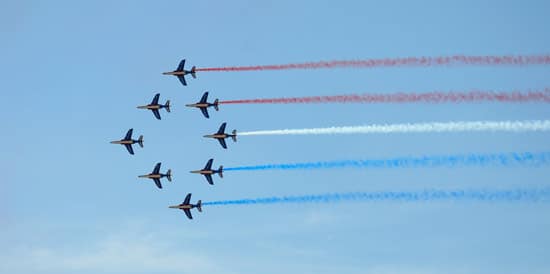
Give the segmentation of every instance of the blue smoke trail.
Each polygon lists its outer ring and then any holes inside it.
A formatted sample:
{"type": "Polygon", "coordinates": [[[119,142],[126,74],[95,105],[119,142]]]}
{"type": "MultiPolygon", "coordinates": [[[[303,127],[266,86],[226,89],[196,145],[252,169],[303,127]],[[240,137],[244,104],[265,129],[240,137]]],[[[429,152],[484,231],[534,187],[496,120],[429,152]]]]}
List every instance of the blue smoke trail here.
{"type": "Polygon", "coordinates": [[[405,157],[385,159],[350,160],[295,163],[281,164],[271,164],[250,166],[232,167],[224,168],[224,171],[246,171],[276,169],[282,170],[293,169],[314,169],[337,168],[351,167],[358,168],[408,168],[431,167],[458,167],[481,166],[540,166],[550,164],[550,152],[523,152],[521,153],[476,154],[451,155],[439,156],[405,157]]]}
{"type": "Polygon", "coordinates": [[[208,206],[238,205],[269,204],[294,203],[333,203],[351,201],[391,201],[414,202],[441,201],[475,201],[490,202],[494,201],[505,202],[550,202],[550,187],[544,188],[514,189],[502,190],[426,190],[415,192],[400,191],[364,192],[338,193],[314,195],[274,197],[257,198],[253,199],[225,200],[218,201],[204,202],[203,205],[208,206]]]}

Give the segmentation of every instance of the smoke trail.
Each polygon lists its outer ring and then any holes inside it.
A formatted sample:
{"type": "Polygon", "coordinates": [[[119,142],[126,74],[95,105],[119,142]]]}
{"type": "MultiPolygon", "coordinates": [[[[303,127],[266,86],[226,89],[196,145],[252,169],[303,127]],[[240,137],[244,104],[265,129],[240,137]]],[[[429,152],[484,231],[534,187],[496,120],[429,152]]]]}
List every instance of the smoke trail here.
{"type": "Polygon", "coordinates": [[[454,56],[426,57],[392,58],[378,59],[352,60],[338,60],[288,64],[272,65],[244,66],[219,67],[203,68],[197,68],[196,71],[247,71],[270,70],[307,69],[351,68],[365,68],[388,67],[419,67],[442,66],[467,65],[472,66],[505,66],[542,65],[546,65],[550,64],[550,55],[515,55],[493,56],[472,56],[456,55],[454,56]]]}
{"type": "Polygon", "coordinates": [[[206,206],[237,205],[270,204],[293,203],[332,203],[352,201],[362,201],[366,202],[385,201],[419,202],[438,201],[476,201],[491,202],[495,201],[504,202],[546,202],[550,201],[550,188],[529,188],[523,189],[494,190],[426,190],[415,192],[406,191],[358,192],[295,196],[271,197],[262,198],[231,200],[226,200],[206,202],[202,204],[206,206]]]}
{"type": "Polygon", "coordinates": [[[530,152],[524,152],[522,153],[477,154],[448,155],[444,156],[401,157],[397,158],[381,159],[352,160],[332,161],[307,162],[299,163],[273,164],[233,167],[224,168],[225,171],[277,170],[300,169],[317,169],[340,168],[419,168],[452,167],[491,166],[531,166],[536,167],[550,164],[550,152],[540,152],[536,153],[530,152]]]}
{"type": "Polygon", "coordinates": [[[336,127],[320,128],[290,129],[255,131],[243,132],[239,133],[240,136],[255,135],[309,135],[332,134],[365,134],[388,133],[427,133],[456,132],[502,131],[509,132],[542,131],[546,131],[550,130],[550,120],[534,120],[530,121],[476,121],[442,122],[393,124],[378,124],[359,126],[336,127]]]}
{"type": "Polygon", "coordinates": [[[439,91],[424,93],[401,93],[379,94],[354,94],[346,95],[324,96],[296,97],[284,98],[249,99],[220,101],[219,104],[304,104],[327,103],[456,103],[479,102],[501,102],[514,103],[541,102],[550,103],[550,88],[545,88],[544,91],[534,91],[522,92],[518,91],[506,92],[478,91],[460,92],[439,92],[439,91]]]}

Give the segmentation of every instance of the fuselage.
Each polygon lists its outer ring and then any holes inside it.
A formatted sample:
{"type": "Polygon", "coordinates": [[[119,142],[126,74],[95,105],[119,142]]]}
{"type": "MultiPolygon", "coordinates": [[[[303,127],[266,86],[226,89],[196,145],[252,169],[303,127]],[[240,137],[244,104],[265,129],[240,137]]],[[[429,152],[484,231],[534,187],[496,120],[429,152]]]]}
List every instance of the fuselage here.
{"type": "Polygon", "coordinates": [[[191,209],[197,206],[192,204],[188,204],[186,205],[181,205],[169,206],[169,208],[180,209],[191,209]]]}
{"type": "Polygon", "coordinates": [[[112,141],[109,143],[114,144],[129,145],[137,143],[137,141],[135,140],[121,140],[117,141],[112,141]]]}
{"type": "Polygon", "coordinates": [[[157,104],[153,105],[149,104],[151,105],[138,106],[137,108],[139,109],[143,109],[156,110],[160,109],[164,107],[164,105],[157,104]]]}
{"type": "Polygon", "coordinates": [[[196,170],[194,171],[189,171],[192,173],[206,175],[211,175],[219,172],[215,170],[196,170]]]}
{"type": "Polygon", "coordinates": [[[221,139],[225,139],[227,138],[236,136],[236,135],[224,133],[225,134],[217,134],[205,135],[202,137],[210,138],[221,139]]]}
{"type": "Polygon", "coordinates": [[[148,175],[143,175],[137,176],[140,178],[158,179],[159,179],[165,176],[164,174],[146,174],[148,175]]]}
{"type": "Polygon", "coordinates": [[[192,72],[190,71],[185,70],[181,71],[178,71],[164,72],[163,75],[175,75],[173,76],[183,75],[183,76],[187,74],[189,74],[192,72]]]}
{"type": "Polygon", "coordinates": [[[194,104],[189,104],[185,105],[188,107],[205,108],[210,107],[215,105],[211,103],[196,103],[194,104]]]}

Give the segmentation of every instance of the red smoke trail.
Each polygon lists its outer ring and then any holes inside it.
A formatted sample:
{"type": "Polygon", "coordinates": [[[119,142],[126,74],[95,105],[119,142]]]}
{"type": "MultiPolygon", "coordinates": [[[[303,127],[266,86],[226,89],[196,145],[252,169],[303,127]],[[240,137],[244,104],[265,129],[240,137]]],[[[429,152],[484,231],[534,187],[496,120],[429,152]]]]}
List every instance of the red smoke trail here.
{"type": "Polygon", "coordinates": [[[514,66],[529,65],[546,65],[550,64],[550,55],[516,55],[494,56],[469,56],[458,55],[454,56],[426,57],[391,58],[379,59],[353,60],[345,60],[325,61],[301,63],[274,65],[244,66],[223,67],[201,68],[197,68],[196,71],[245,71],[268,70],[308,69],[339,68],[353,67],[358,68],[393,67],[418,67],[441,66],[464,65],[491,66],[516,65],[514,66]]]}
{"type": "Polygon", "coordinates": [[[347,95],[325,96],[298,97],[282,98],[252,99],[219,101],[220,104],[285,104],[300,103],[304,104],[311,103],[413,103],[417,102],[422,103],[457,103],[480,102],[503,102],[514,103],[541,102],[550,103],[550,88],[545,88],[544,91],[534,91],[522,92],[518,91],[506,92],[478,91],[460,92],[443,92],[413,93],[368,94],[355,94],[347,95]]]}

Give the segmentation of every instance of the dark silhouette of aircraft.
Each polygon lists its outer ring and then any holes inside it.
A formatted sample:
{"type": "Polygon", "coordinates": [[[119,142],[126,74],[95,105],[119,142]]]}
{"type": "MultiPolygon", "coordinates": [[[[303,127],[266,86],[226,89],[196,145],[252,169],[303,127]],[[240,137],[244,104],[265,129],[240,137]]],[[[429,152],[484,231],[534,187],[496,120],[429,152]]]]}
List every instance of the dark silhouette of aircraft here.
{"type": "Polygon", "coordinates": [[[217,139],[221,145],[224,149],[228,149],[225,141],[226,138],[231,138],[235,143],[237,140],[237,131],[233,130],[231,134],[229,134],[225,133],[225,131],[226,123],[224,122],[220,127],[217,133],[209,135],[205,135],[202,137],[217,139]]]}
{"type": "Polygon", "coordinates": [[[212,170],[212,167],[213,159],[209,159],[209,160],[203,169],[200,170],[190,171],[192,173],[204,175],[209,184],[211,185],[215,184],[213,182],[212,175],[217,173],[220,177],[221,178],[223,178],[223,166],[220,166],[218,170],[212,170]]]}
{"type": "Polygon", "coordinates": [[[202,203],[200,199],[199,201],[198,199],[197,204],[190,204],[191,194],[190,192],[185,198],[185,199],[181,204],[173,206],[169,206],[169,208],[179,209],[183,210],[186,215],[189,219],[193,219],[192,215],[191,214],[191,209],[196,208],[197,208],[199,212],[202,212],[202,203]]]}
{"type": "Polygon", "coordinates": [[[164,177],[167,177],[168,181],[172,182],[171,172],[170,168],[169,170],[168,168],[166,175],[161,173],[160,172],[161,162],[157,163],[152,172],[146,175],[141,175],[137,177],[142,178],[146,178],[151,179],[155,182],[156,186],[160,189],[162,189],[162,185],[161,184],[160,179],[164,177]]]}
{"type": "Polygon", "coordinates": [[[207,101],[209,92],[205,92],[202,97],[200,101],[194,104],[188,104],[185,106],[190,107],[195,107],[200,109],[203,115],[207,118],[209,118],[208,110],[208,107],[215,107],[213,108],[217,111],[219,110],[218,106],[219,104],[219,100],[217,99],[212,103],[208,103],[207,101]]]}
{"type": "Polygon", "coordinates": [[[109,143],[114,144],[120,144],[125,146],[128,151],[131,155],[134,155],[134,151],[132,145],[133,144],[138,143],[143,149],[143,135],[142,135],[137,139],[139,140],[133,140],[132,138],[133,128],[132,128],[130,129],[129,129],[124,139],[123,139],[116,141],[112,141],[109,143]]]}
{"type": "Polygon", "coordinates": [[[185,59],[184,59],[182,60],[181,60],[176,70],[169,72],[164,72],[163,75],[172,75],[177,77],[181,83],[185,86],[187,85],[185,78],[185,75],[190,74],[194,78],[196,78],[196,68],[194,65],[191,70],[186,70],[184,69],[185,63],[185,59]]]}
{"type": "Polygon", "coordinates": [[[154,97],[151,103],[147,105],[136,107],[139,109],[147,109],[152,111],[155,117],[159,120],[161,120],[161,117],[159,111],[160,109],[165,108],[167,112],[170,112],[170,100],[166,100],[166,104],[163,105],[158,103],[159,99],[160,93],[157,93],[154,97]]]}

